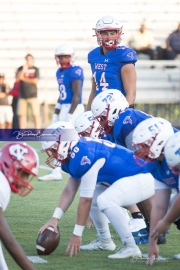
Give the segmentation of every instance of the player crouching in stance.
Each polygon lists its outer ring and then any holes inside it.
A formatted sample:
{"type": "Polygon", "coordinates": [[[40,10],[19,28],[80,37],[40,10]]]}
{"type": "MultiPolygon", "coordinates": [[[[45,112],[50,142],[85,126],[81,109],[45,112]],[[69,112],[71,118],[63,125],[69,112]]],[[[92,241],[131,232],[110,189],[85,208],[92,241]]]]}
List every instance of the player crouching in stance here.
{"type": "MultiPolygon", "coordinates": [[[[13,236],[3,216],[3,213],[6,209],[10,199],[11,191],[20,195],[21,196],[25,196],[34,189],[31,185],[29,177],[37,177],[38,173],[39,159],[37,154],[34,149],[27,145],[23,143],[7,143],[0,151],[0,176],[1,180],[0,191],[0,239],[3,243],[5,247],[10,254],[21,269],[31,270],[35,269],[31,263],[30,263],[21,247],[17,242],[13,236]]],[[[4,270],[8,270],[8,268],[3,255],[2,249],[0,244],[0,269],[4,270]]]]}
{"type": "MultiPolygon", "coordinates": [[[[169,221],[169,217],[172,222],[177,219],[180,215],[180,211],[176,209],[175,214],[174,211],[175,206],[179,201],[179,193],[174,194],[171,196],[172,189],[179,191],[179,179],[178,175],[174,174],[173,168],[169,168],[168,165],[171,160],[171,156],[169,160],[170,151],[175,147],[175,137],[180,135],[174,135],[174,131],[171,123],[164,119],[160,118],[154,118],[145,120],[138,125],[135,129],[133,133],[133,138],[132,142],[136,150],[135,151],[136,160],[140,165],[140,160],[137,158],[142,158],[146,160],[147,166],[149,170],[155,179],[155,192],[154,201],[151,213],[151,221],[149,243],[148,259],[147,264],[152,265],[155,258],[158,258],[159,253],[159,249],[157,245],[157,240],[159,236],[165,235],[165,231],[167,231],[170,226],[165,226],[165,229],[160,227],[161,223],[163,227],[163,223],[160,220],[164,218],[169,221]],[[170,140],[166,147],[166,143],[171,137],[174,138],[173,145],[171,144],[173,139],[170,140]],[[166,155],[164,155],[164,146],[166,150],[166,155]],[[169,212],[168,209],[169,207],[171,207],[169,212]]],[[[178,151],[179,148],[176,148],[176,150],[178,151]]]]}
{"type": "Polygon", "coordinates": [[[62,130],[60,132],[59,141],[53,143],[48,147],[42,143],[43,151],[47,152],[49,156],[53,157],[62,163],[62,170],[70,174],[70,177],[60,197],[59,203],[51,219],[45,225],[40,228],[39,233],[41,233],[49,226],[53,226],[56,232],[58,222],[70,206],[80,185],[80,197],[77,212],[76,225],[75,223],[73,234],[67,247],[66,251],[71,257],[80,253],[81,239],[86,222],[88,218],[91,207],[95,207],[93,220],[98,234],[98,241],[94,243],[94,250],[115,250],[116,246],[112,241],[107,219],[107,217],[117,232],[123,243],[124,247],[114,254],[107,257],[111,259],[119,259],[131,257],[141,257],[141,252],[135,242],[128,225],[128,221],[124,218],[124,214],[120,206],[125,206],[132,205],[151,197],[154,193],[153,183],[154,179],[145,167],[138,166],[134,160],[133,156],[133,152],[110,142],[99,139],[94,140],[89,137],[80,138],[73,127],[71,129],[67,128],[66,123],[59,122],[59,126],[62,130]]]}
{"type": "MultiPolygon", "coordinates": [[[[159,220],[157,224],[152,233],[151,237],[156,240],[160,235],[165,235],[167,232],[169,228],[172,223],[176,224],[178,230],[180,230],[180,196],[179,192],[174,195],[170,195],[173,197],[170,201],[170,206],[167,213],[165,215],[161,220],[159,220]]],[[[164,155],[169,168],[172,172],[174,175],[178,175],[179,176],[177,184],[178,186],[178,191],[180,188],[180,181],[179,183],[180,177],[180,132],[177,132],[170,138],[165,146],[164,151],[164,155]]],[[[174,259],[179,259],[180,261],[180,254],[176,254],[178,255],[174,255],[174,259]]]]}

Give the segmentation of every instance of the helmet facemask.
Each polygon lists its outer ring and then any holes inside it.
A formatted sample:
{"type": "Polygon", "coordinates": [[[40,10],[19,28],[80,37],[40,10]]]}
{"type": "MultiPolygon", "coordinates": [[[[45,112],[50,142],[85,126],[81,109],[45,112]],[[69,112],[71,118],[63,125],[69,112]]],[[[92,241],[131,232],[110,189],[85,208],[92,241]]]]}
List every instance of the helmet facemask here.
{"type": "Polygon", "coordinates": [[[95,30],[95,31],[97,38],[98,45],[102,46],[109,50],[111,50],[115,48],[118,44],[120,44],[121,41],[122,29],[103,29],[101,30],[95,30]],[[108,33],[114,33],[112,32],[116,31],[116,35],[105,36],[104,34],[107,32],[108,33]]]}
{"type": "Polygon", "coordinates": [[[122,111],[117,111],[117,109],[114,109],[112,113],[111,111],[112,111],[111,105],[110,107],[110,104],[107,104],[107,107],[105,109],[99,116],[95,117],[100,124],[101,126],[104,130],[106,134],[110,134],[112,131],[114,125],[115,119],[116,121],[117,115],[122,111]],[[111,118],[110,115],[110,111],[111,113],[111,118]]]}
{"type": "Polygon", "coordinates": [[[46,149],[42,149],[41,151],[42,153],[45,152],[47,153],[48,157],[45,161],[45,162],[49,167],[53,169],[60,166],[60,163],[58,159],[58,153],[59,143],[57,142],[56,141],[53,145],[46,149]]]}
{"type": "Polygon", "coordinates": [[[73,55],[64,55],[60,54],[62,55],[55,55],[55,59],[57,64],[60,65],[61,68],[64,69],[69,68],[73,63],[73,55]]]}

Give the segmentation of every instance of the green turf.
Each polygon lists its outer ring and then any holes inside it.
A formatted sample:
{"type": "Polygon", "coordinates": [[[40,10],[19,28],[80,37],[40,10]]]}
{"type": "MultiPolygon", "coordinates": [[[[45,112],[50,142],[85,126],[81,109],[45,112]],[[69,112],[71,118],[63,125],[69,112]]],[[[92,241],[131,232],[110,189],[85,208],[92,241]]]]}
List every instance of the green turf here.
{"type": "MultiPolygon", "coordinates": [[[[35,179],[32,182],[34,189],[31,194],[24,198],[22,198],[17,195],[12,194],[10,203],[4,215],[11,229],[13,234],[25,251],[28,256],[37,256],[35,244],[39,229],[51,216],[58,202],[59,196],[67,181],[67,175],[63,173],[63,182],[42,182],[35,179]]],[[[133,262],[129,259],[117,260],[106,259],[108,255],[114,253],[107,251],[83,251],[76,257],[70,258],[65,253],[66,248],[72,233],[76,217],[76,210],[79,196],[78,193],[72,205],[59,223],[61,233],[61,237],[59,246],[50,256],[41,256],[48,261],[48,263],[42,264],[34,264],[35,268],[41,270],[70,270],[68,269],[77,270],[137,270],[146,269],[149,267],[145,265],[145,259],[138,260],[133,262]]],[[[180,261],[173,260],[173,255],[180,252],[179,241],[180,237],[179,232],[173,225],[170,230],[171,234],[167,236],[167,244],[159,246],[161,256],[169,258],[168,262],[156,262],[152,269],[174,269],[172,270],[180,269],[180,261]]],[[[82,243],[88,243],[96,238],[96,232],[94,228],[90,229],[85,228],[82,243]]],[[[9,255],[5,249],[3,249],[9,270],[15,270],[20,269],[9,255]]],[[[115,243],[120,247],[121,243],[118,236],[111,225],[110,226],[111,232],[114,238],[115,243]]],[[[39,152],[40,158],[40,164],[45,165],[44,163],[45,155],[39,152]]],[[[139,246],[143,253],[147,253],[148,247],[147,245],[143,246],[139,246]]],[[[40,169],[39,175],[43,175],[47,170],[40,169]]],[[[34,143],[30,144],[37,148],[40,148],[40,144],[34,143]]]]}

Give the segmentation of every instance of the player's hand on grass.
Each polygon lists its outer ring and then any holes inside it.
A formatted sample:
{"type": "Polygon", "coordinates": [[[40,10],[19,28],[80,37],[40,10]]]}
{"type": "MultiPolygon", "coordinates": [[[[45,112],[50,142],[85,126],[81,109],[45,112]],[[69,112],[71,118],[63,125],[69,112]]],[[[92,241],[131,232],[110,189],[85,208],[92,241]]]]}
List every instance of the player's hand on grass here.
{"type": "Polygon", "coordinates": [[[55,232],[57,233],[58,231],[57,227],[58,223],[58,219],[56,218],[51,218],[50,220],[41,227],[38,233],[41,234],[45,231],[44,230],[48,228],[49,227],[53,227],[55,232]]]}
{"type": "Polygon", "coordinates": [[[72,236],[67,247],[66,251],[67,255],[69,252],[70,256],[70,257],[77,256],[78,253],[80,253],[80,249],[81,241],[82,240],[80,236],[72,235],[72,236]]]}
{"type": "Polygon", "coordinates": [[[146,264],[152,266],[155,260],[157,260],[159,255],[159,249],[157,243],[155,242],[151,243],[150,241],[148,252],[148,256],[146,264]]]}
{"type": "Polygon", "coordinates": [[[156,240],[161,236],[165,236],[170,226],[170,223],[168,222],[163,219],[161,220],[157,223],[157,225],[153,231],[150,237],[151,237],[155,240],[156,240]]]}

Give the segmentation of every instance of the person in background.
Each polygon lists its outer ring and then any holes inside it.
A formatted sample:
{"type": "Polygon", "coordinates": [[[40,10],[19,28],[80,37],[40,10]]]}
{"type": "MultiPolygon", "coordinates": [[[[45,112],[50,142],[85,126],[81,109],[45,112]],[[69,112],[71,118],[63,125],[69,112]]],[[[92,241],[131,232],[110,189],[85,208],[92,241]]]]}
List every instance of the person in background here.
{"type": "MultiPolygon", "coordinates": [[[[59,98],[57,103],[55,107],[54,113],[52,117],[52,123],[59,121],[66,121],[74,124],[75,120],[80,114],[84,112],[84,106],[82,103],[82,91],[84,79],[83,69],[79,66],[73,64],[74,60],[74,49],[67,44],[60,44],[55,51],[55,58],[56,62],[59,67],[56,73],[56,76],[59,88],[59,98]]],[[[43,181],[62,181],[61,168],[57,167],[47,174],[38,178],[38,180],[43,181]]]]}
{"type": "Polygon", "coordinates": [[[135,102],[136,94],[136,77],[135,64],[137,60],[136,53],[135,51],[131,49],[124,46],[120,46],[121,39],[122,33],[122,26],[120,22],[115,18],[111,16],[103,16],[97,23],[95,29],[95,35],[97,38],[98,47],[89,52],[88,57],[88,62],[91,66],[93,80],[92,81],[92,87],[87,106],[87,111],[91,109],[91,104],[95,96],[101,92],[105,90],[112,89],[116,89],[120,91],[126,98],[130,106],[133,107],[135,102]]]}
{"type": "Polygon", "coordinates": [[[35,128],[37,129],[41,127],[40,114],[40,108],[38,99],[37,94],[37,85],[39,78],[39,70],[38,68],[34,66],[34,58],[31,54],[27,54],[25,58],[26,59],[26,63],[22,66],[18,68],[17,80],[20,80],[20,93],[17,108],[17,113],[19,117],[19,125],[21,129],[23,129],[27,128],[27,108],[28,104],[30,104],[32,108],[32,112],[34,119],[35,128]]]}
{"type": "Polygon", "coordinates": [[[174,60],[179,53],[180,55],[180,24],[179,22],[177,29],[171,33],[168,37],[166,41],[166,55],[168,60],[174,60]]]}
{"type": "Polygon", "coordinates": [[[20,81],[16,78],[18,77],[18,73],[16,70],[15,75],[16,80],[13,87],[9,92],[8,94],[13,96],[12,102],[11,106],[12,104],[13,115],[12,128],[15,129],[19,129],[19,118],[17,114],[17,107],[19,94],[20,88],[20,81]]]}
{"type": "Polygon", "coordinates": [[[10,106],[8,98],[9,86],[5,81],[5,76],[4,74],[0,74],[0,128],[3,129],[10,129],[12,126],[12,120],[13,116],[12,107],[10,106]]]}
{"type": "Polygon", "coordinates": [[[154,42],[154,38],[152,32],[146,29],[146,25],[145,24],[141,24],[139,31],[133,33],[129,41],[129,46],[136,51],[137,54],[141,54],[140,53],[148,55],[150,58],[150,60],[155,60],[156,58],[156,51],[153,49],[152,48],[154,42]]]}
{"type": "MultiPolygon", "coordinates": [[[[15,142],[4,145],[0,151],[0,179],[1,183],[0,188],[0,239],[9,253],[17,264],[19,265],[21,269],[32,270],[36,270],[33,266],[29,261],[22,248],[15,239],[11,232],[9,227],[2,213],[6,210],[10,200],[11,192],[18,194],[23,197],[30,193],[33,189],[29,181],[29,176],[37,177],[39,163],[39,159],[37,154],[33,148],[24,143],[13,143],[15,142]]],[[[8,268],[5,260],[0,241],[0,270],[8,270],[8,268]]]]}

